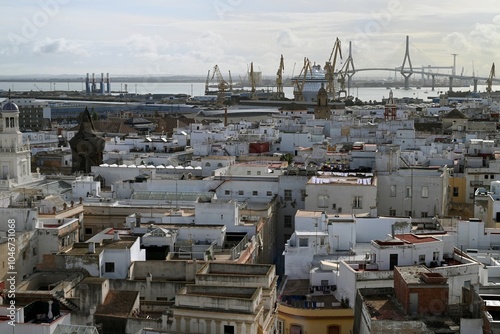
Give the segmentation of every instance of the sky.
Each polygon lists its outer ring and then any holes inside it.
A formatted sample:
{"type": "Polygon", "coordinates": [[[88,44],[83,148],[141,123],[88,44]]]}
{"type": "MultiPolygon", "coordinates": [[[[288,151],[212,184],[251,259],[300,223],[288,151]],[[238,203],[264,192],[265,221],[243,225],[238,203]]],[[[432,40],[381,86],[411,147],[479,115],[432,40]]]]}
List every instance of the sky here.
{"type": "MultiPolygon", "coordinates": [[[[347,57],[349,42],[352,42],[353,61],[356,68],[371,67],[395,67],[403,65],[406,35],[410,40],[410,59],[413,67],[432,66],[453,66],[453,53],[456,53],[456,71],[465,75],[487,76],[494,61],[500,62],[500,3],[496,0],[466,1],[462,0],[420,1],[398,0],[319,0],[315,1],[281,0],[143,0],[139,1],[91,0],[18,0],[4,2],[0,5],[2,16],[0,24],[0,76],[27,75],[54,75],[67,74],[83,76],[87,73],[108,73],[112,76],[127,75],[206,75],[217,64],[224,77],[231,71],[233,79],[245,75],[251,63],[266,76],[276,76],[281,54],[285,58],[285,77],[299,74],[306,56],[311,62],[323,65],[329,59],[336,38],[340,38],[343,59],[337,61],[337,69],[347,57]]],[[[377,72],[380,77],[390,73],[377,72]]],[[[448,71],[435,69],[441,73],[448,71]]]]}

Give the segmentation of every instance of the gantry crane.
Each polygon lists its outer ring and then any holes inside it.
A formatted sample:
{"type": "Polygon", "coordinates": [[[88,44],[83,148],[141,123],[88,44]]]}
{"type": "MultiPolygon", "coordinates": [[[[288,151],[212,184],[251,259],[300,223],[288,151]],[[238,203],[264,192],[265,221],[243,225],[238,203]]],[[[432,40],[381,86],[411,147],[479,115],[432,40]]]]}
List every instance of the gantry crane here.
{"type": "Polygon", "coordinates": [[[492,90],[492,85],[493,79],[495,76],[495,65],[493,62],[488,79],[486,81],[487,86],[486,89],[487,92],[491,92],[492,90]]]}
{"type": "Polygon", "coordinates": [[[215,76],[217,80],[217,85],[218,89],[217,94],[217,99],[216,103],[218,106],[222,106],[225,98],[225,93],[228,87],[228,84],[223,78],[219,68],[217,64],[214,67],[212,76],[212,80],[213,80],[215,76]]]}
{"type": "Polygon", "coordinates": [[[336,40],[332,49],[329,60],[326,63],[324,69],[326,71],[325,76],[326,81],[327,79],[327,85],[326,89],[328,94],[333,98],[335,97],[335,91],[334,82],[336,61],[338,56],[342,59],[341,47],[341,43],[338,37],[336,40]]]}
{"type": "Polygon", "coordinates": [[[283,85],[283,78],[284,64],[284,60],[283,55],[281,55],[279,68],[278,69],[276,77],[277,93],[277,99],[281,100],[282,99],[284,98],[283,85]]]}
{"type": "Polygon", "coordinates": [[[297,101],[304,101],[303,90],[305,82],[306,77],[308,72],[312,77],[312,70],[311,65],[309,59],[305,57],[304,60],[304,64],[302,69],[299,75],[294,81],[295,86],[294,91],[294,100],[297,101]]]}

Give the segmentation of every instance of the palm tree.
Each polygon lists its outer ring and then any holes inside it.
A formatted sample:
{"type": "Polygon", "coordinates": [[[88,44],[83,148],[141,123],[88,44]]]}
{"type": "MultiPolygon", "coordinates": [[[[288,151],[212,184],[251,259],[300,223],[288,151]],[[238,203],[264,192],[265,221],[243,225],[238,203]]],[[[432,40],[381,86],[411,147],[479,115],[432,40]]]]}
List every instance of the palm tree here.
{"type": "Polygon", "coordinates": [[[280,161],[284,161],[288,162],[288,165],[291,165],[293,163],[293,159],[294,159],[293,155],[289,153],[285,153],[281,155],[280,160],[280,161]]]}

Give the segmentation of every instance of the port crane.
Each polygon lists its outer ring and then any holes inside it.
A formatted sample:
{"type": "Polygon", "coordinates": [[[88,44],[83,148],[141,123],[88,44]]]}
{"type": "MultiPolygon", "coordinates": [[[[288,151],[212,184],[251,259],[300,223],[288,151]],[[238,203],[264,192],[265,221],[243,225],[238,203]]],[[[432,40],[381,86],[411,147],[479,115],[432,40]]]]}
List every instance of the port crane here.
{"type": "Polygon", "coordinates": [[[283,80],[284,64],[284,60],[283,55],[281,55],[279,68],[278,69],[276,76],[277,93],[277,97],[278,99],[282,99],[284,98],[283,85],[283,80]]]}
{"type": "Polygon", "coordinates": [[[486,86],[486,90],[489,94],[492,90],[492,83],[493,79],[495,76],[495,65],[493,62],[488,79],[486,80],[487,88],[486,86]]]}
{"type": "Polygon", "coordinates": [[[335,89],[334,85],[335,69],[337,58],[338,56],[342,60],[341,45],[341,41],[337,37],[333,47],[329,58],[324,67],[325,72],[325,78],[327,81],[327,85],[326,89],[328,94],[332,97],[335,97],[335,89]]]}
{"type": "Polygon", "coordinates": [[[223,103],[225,98],[225,93],[228,87],[228,83],[224,80],[219,68],[217,64],[214,67],[212,77],[212,81],[215,77],[217,80],[217,88],[218,86],[217,95],[217,99],[216,104],[220,107],[223,103]]]}
{"type": "Polygon", "coordinates": [[[228,69],[229,81],[229,91],[233,92],[231,91],[233,91],[233,83],[231,75],[231,71],[229,70],[228,69]]]}
{"type": "Polygon", "coordinates": [[[304,64],[298,77],[294,80],[295,88],[293,94],[294,92],[294,100],[297,101],[304,101],[303,90],[305,82],[308,72],[312,77],[312,70],[310,61],[306,56],[304,59],[304,64]]]}

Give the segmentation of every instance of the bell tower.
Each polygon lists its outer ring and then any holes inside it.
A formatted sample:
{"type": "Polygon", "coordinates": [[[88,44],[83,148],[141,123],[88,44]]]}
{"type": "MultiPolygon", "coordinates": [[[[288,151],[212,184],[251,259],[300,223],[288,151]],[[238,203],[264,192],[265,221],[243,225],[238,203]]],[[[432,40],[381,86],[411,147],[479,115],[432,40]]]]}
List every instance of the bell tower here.
{"type": "Polygon", "coordinates": [[[8,102],[3,105],[1,109],[2,123],[2,130],[0,134],[0,188],[11,188],[21,184],[31,182],[33,179],[31,173],[31,157],[29,145],[23,144],[22,135],[19,129],[19,111],[18,107],[15,103],[11,102],[9,97],[8,102]]]}

